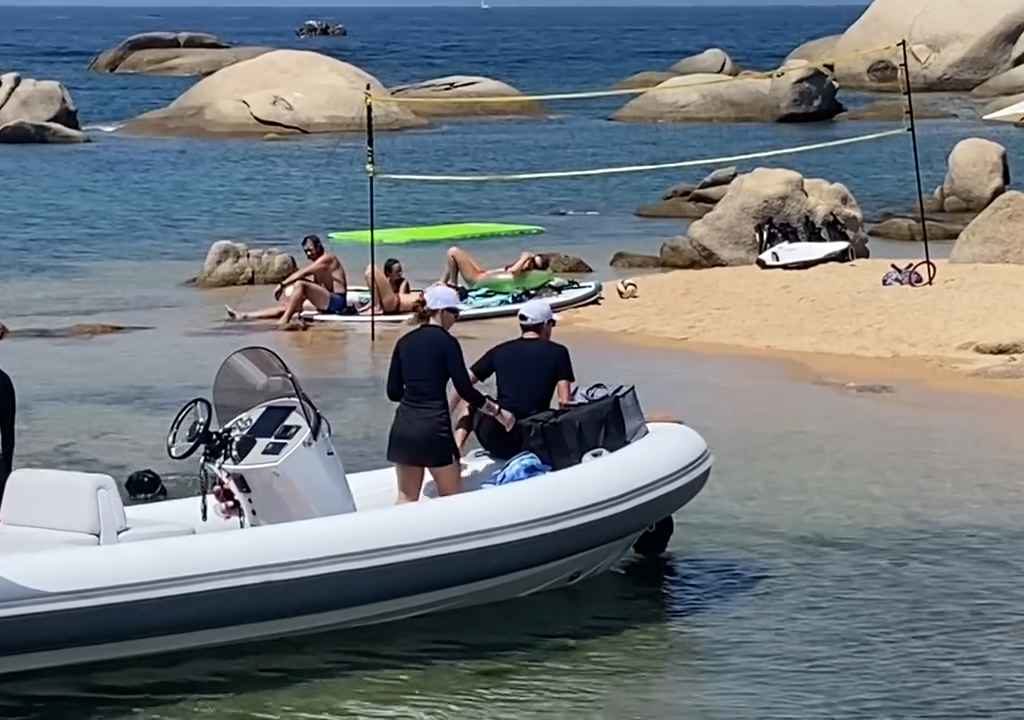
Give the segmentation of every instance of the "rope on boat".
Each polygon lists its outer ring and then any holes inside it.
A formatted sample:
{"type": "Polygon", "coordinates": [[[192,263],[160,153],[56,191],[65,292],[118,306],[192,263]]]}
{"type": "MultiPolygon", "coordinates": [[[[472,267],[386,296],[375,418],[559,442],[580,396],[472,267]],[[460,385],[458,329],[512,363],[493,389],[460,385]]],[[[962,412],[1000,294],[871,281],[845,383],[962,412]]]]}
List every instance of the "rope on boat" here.
{"type": "MultiPolygon", "coordinates": [[[[693,88],[750,79],[765,79],[811,68],[815,68],[831,74],[837,61],[865,55],[871,55],[898,48],[896,43],[865,50],[850,52],[824,59],[765,72],[752,72],[740,77],[720,77],[703,81],[665,87],[663,84],[638,88],[626,88],[572,92],[560,92],[544,94],[503,96],[463,97],[403,97],[392,95],[372,95],[372,102],[377,103],[402,104],[434,103],[454,104],[461,103],[519,103],[535,101],[568,100],[577,100],[629,95],[637,95],[649,92],[693,88]]],[[[682,79],[688,76],[680,75],[682,79]]]]}
{"type": "Polygon", "coordinates": [[[374,177],[387,180],[423,182],[469,182],[518,181],[611,175],[722,164],[801,153],[871,141],[905,134],[907,129],[898,129],[806,145],[734,155],[666,163],[578,170],[501,174],[482,174],[458,175],[376,173],[374,177]]]}

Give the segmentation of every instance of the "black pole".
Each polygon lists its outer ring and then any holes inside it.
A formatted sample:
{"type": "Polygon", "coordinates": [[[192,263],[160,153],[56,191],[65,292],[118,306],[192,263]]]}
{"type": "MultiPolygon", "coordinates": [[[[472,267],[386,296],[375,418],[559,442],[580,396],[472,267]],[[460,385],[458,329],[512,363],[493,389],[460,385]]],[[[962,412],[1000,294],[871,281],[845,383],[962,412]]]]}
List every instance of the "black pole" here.
{"type": "Polygon", "coordinates": [[[375,166],[373,111],[371,85],[367,83],[365,90],[366,116],[366,135],[367,155],[366,170],[368,178],[368,199],[370,262],[370,274],[369,278],[371,305],[371,342],[375,342],[376,292],[375,274],[376,270],[375,257],[375,190],[374,186],[375,166]]]}
{"type": "Polygon", "coordinates": [[[925,261],[927,273],[927,284],[932,285],[934,278],[933,266],[930,258],[930,251],[926,216],[923,201],[923,188],[921,175],[915,116],[912,95],[912,86],[910,74],[908,50],[908,43],[905,38],[900,44],[903,58],[902,62],[910,130],[912,140],[913,154],[915,168],[920,222],[925,254],[925,261]]]}

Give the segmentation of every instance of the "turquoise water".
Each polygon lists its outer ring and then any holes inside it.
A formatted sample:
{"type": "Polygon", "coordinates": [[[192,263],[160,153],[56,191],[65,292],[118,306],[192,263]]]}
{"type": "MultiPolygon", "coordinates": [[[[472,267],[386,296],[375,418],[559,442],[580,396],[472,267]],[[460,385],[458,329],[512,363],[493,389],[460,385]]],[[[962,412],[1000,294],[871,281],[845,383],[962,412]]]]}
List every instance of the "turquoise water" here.
{"type": "MultiPolygon", "coordinates": [[[[656,567],[631,564],[569,591],[377,628],[67,671],[0,683],[0,716],[27,718],[582,718],[867,718],[1020,716],[1022,561],[1020,472],[1022,404],[1012,400],[931,393],[904,383],[887,395],[855,395],[813,382],[773,363],[640,349],[560,329],[572,349],[581,381],[636,382],[646,409],[684,418],[706,436],[718,458],[710,485],[680,516],[668,559],[656,567]]],[[[19,390],[19,463],[107,471],[119,479],[144,466],[168,475],[175,495],[188,494],[193,466],[165,459],[162,439],[177,407],[208,389],[222,357],[244,344],[265,344],[281,352],[332,421],[340,453],[352,471],[380,466],[392,409],[382,394],[393,329],[372,350],[364,328],[281,334],[223,324],[223,303],[252,307],[271,300],[263,287],[200,292],[179,284],[196,270],[209,242],[223,238],[295,246],[303,234],[365,225],[362,139],[345,137],[278,143],[137,139],[96,131],[92,146],[0,149],[0,318],[16,329],[107,321],[153,329],[95,339],[14,339],[0,343],[0,360],[19,390]]],[[[87,126],[104,126],[169,102],[189,80],[90,75],[83,69],[93,53],[133,32],[165,28],[210,30],[244,43],[295,44],[290,28],[310,15],[328,14],[351,27],[349,39],[319,46],[394,83],[458,72],[492,74],[530,91],[593,88],[718,43],[752,68],[772,66],[802,40],[840,30],[856,15],[856,8],[411,10],[133,9],[0,8],[0,66],[69,84],[87,126]]],[[[811,142],[892,127],[884,124],[626,126],[605,120],[617,103],[557,104],[555,117],[541,122],[450,122],[425,132],[381,136],[378,157],[388,171],[543,170],[666,161],[811,142]]],[[[614,249],[652,250],[683,227],[677,222],[636,220],[631,209],[692,172],[475,187],[380,185],[381,224],[485,220],[545,224],[544,245],[582,254],[605,275],[614,249]],[[597,216],[554,216],[562,209],[599,211],[597,216]]],[[[895,140],[777,162],[849,184],[869,213],[910,205],[914,196],[908,142],[895,140]]],[[[966,121],[922,122],[926,182],[940,182],[945,154],[962,137],[979,134],[1021,149],[1016,130],[966,121]]],[[[513,331],[506,321],[457,327],[469,357],[513,331]]],[[[399,250],[414,280],[428,280],[441,270],[438,247],[399,250]]],[[[486,262],[502,262],[526,240],[474,242],[486,262]]],[[[347,247],[341,255],[353,269],[366,264],[364,249],[347,247]]],[[[915,254],[916,247],[876,244],[883,254],[915,254]]]]}

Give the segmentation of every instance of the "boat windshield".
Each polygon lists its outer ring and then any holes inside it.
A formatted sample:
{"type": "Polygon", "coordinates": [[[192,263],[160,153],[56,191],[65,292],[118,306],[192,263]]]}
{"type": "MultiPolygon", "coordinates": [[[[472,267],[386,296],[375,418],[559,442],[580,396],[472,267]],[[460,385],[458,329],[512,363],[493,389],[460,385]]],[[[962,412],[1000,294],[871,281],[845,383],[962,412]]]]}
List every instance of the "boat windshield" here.
{"type": "Polygon", "coordinates": [[[298,400],[315,438],[318,434],[321,417],[318,410],[301,388],[297,379],[279,356],[268,348],[250,347],[234,352],[224,361],[216,375],[213,388],[213,401],[218,423],[222,427],[250,409],[268,402],[287,398],[298,400]]]}

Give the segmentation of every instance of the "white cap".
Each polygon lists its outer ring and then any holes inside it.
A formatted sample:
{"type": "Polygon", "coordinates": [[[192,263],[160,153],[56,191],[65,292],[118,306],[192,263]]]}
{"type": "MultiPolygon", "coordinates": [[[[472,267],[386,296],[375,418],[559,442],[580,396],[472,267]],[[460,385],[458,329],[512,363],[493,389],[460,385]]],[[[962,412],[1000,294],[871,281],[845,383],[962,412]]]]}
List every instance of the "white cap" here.
{"type": "Polygon", "coordinates": [[[541,325],[549,322],[553,320],[553,313],[550,304],[542,300],[535,299],[530,300],[523,304],[518,313],[518,319],[520,324],[525,325],[541,325]]]}
{"type": "Polygon", "coordinates": [[[424,299],[428,310],[438,311],[452,309],[459,309],[460,300],[457,292],[449,286],[439,284],[428,287],[424,292],[424,299]]]}

